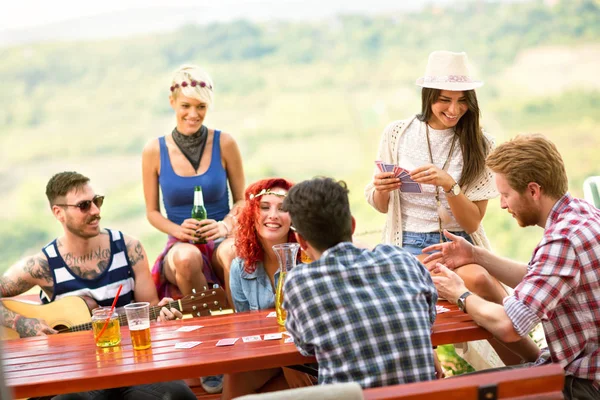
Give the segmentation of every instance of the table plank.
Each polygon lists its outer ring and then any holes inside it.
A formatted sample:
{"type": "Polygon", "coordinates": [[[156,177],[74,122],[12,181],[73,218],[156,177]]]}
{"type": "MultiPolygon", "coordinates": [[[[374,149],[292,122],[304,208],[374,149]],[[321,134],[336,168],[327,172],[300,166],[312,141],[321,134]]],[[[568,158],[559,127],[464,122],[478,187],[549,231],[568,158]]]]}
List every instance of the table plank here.
{"type": "MultiPolygon", "coordinates": [[[[284,343],[285,336],[280,340],[243,343],[241,337],[286,331],[276,323],[276,318],[266,318],[271,310],[172,321],[151,325],[152,348],[141,351],[133,350],[127,326],[121,328],[122,340],[119,346],[103,349],[95,347],[92,332],[80,332],[7,341],[3,343],[3,357],[7,385],[12,388],[17,398],[49,395],[122,386],[126,386],[225,373],[231,373],[313,362],[315,358],[302,356],[292,343],[284,343]],[[234,346],[215,347],[217,340],[231,337],[241,338],[234,346]],[[174,344],[182,341],[201,341],[201,344],[191,349],[175,349],[174,344]],[[175,332],[180,326],[201,325],[205,327],[190,332],[175,332]]],[[[434,345],[488,338],[492,335],[475,324],[469,316],[446,302],[439,302],[451,310],[438,315],[433,328],[432,341],[434,345]]]]}

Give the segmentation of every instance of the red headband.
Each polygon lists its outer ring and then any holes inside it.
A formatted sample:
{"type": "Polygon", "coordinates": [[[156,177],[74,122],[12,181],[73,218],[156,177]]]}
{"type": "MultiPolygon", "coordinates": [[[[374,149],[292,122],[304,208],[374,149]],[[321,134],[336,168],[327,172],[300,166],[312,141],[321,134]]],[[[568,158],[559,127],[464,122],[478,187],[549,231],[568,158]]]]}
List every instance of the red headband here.
{"type": "Polygon", "coordinates": [[[202,81],[191,80],[191,83],[188,84],[188,82],[184,81],[180,84],[176,84],[170,87],[171,92],[172,92],[180,87],[186,87],[189,85],[193,87],[199,86],[205,88],[203,87],[207,87],[208,89],[212,90],[212,86],[202,81]]]}

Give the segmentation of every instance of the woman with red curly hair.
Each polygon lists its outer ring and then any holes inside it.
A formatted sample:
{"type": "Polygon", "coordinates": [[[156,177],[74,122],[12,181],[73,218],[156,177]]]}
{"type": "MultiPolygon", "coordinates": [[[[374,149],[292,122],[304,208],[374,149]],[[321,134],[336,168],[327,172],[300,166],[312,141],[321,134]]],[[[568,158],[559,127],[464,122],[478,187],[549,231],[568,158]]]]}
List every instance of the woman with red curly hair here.
{"type": "MultiPolygon", "coordinates": [[[[261,180],[249,186],[245,192],[245,205],[238,215],[235,242],[238,257],[232,262],[230,272],[230,287],[233,303],[237,312],[274,308],[275,290],[279,277],[279,263],[277,257],[272,249],[272,245],[290,242],[297,242],[291,228],[291,219],[288,213],[282,210],[283,201],[293,183],[281,178],[274,178],[261,180]]],[[[287,368],[276,368],[264,370],[225,375],[222,399],[228,399],[247,394],[287,389],[291,387],[309,386],[313,383],[307,375],[287,368]]]]}
{"type": "Polygon", "coordinates": [[[283,200],[292,186],[291,182],[280,178],[262,179],[250,185],[245,192],[245,205],[240,212],[237,219],[238,224],[235,239],[236,250],[238,257],[232,261],[230,272],[230,288],[232,298],[236,311],[256,310],[274,307],[274,294],[279,276],[279,265],[277,257],[272,249],[272,245],[289,242],[296,242],[295,236],[290,228],[291,220],[288,213],[281,210],[283,200]]]}

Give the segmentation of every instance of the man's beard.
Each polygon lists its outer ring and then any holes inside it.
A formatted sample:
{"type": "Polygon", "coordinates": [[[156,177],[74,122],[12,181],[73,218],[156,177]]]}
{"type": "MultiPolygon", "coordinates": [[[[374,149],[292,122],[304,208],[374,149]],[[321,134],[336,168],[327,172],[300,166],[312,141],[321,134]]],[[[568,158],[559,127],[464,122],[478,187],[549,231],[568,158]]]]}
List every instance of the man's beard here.
{"type": "Polygon", "coordinates": [[[72,221],[67,220],[66,224],[66,228],[74,235],[84,239],[89,239],[95,237],[100,233],[100,229],[98,224],[97,230],[94,232],[87,232],[85,228],[88,228],[88,224],[101,219],[100,215],[92,217],[86,218],[85,224],[73,224],[72,221]]]}

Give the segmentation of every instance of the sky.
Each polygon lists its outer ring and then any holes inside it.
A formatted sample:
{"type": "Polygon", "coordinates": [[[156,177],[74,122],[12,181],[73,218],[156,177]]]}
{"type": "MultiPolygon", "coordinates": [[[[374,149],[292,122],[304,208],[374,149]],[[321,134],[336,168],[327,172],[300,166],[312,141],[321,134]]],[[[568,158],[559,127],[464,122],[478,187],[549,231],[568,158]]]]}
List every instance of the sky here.
{"type": "Polygon", "coordinates": [[[418,8],[430,2],[444,3],[450,0],[413,0],[409,1],[397,0],[236,0],[178,0],[174,1],[156,0],[102,0],[98,1],[64,0],[45,1],[41,0],[14,0],[5,2],[0,8],[0,31],[35,27],[80,18],[116,12],[169,8],[179,8],[183,13],[187,9],[205,9],[209,20],[227,20],[244,17],[255,19],[282,18],[302,19],[307,18],[317,18],[344,12],[380,13],[391,10],[418,8]]]}

